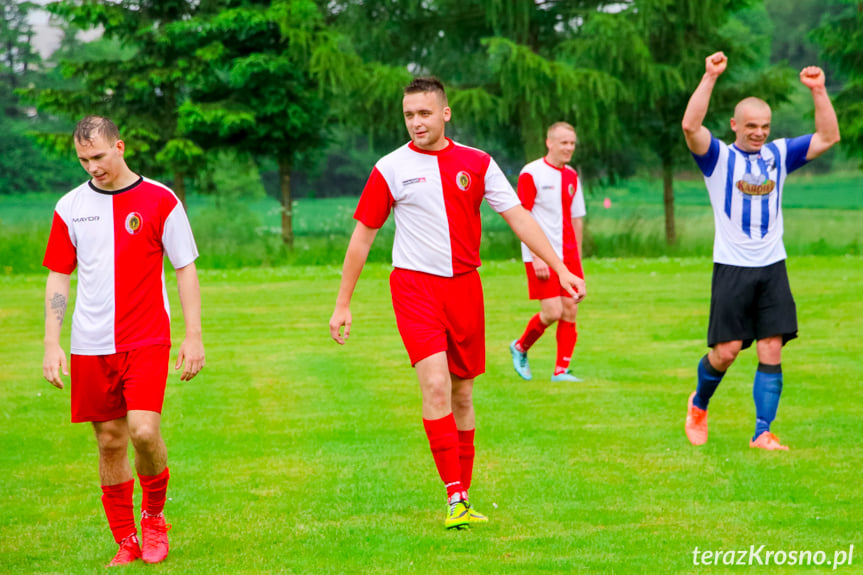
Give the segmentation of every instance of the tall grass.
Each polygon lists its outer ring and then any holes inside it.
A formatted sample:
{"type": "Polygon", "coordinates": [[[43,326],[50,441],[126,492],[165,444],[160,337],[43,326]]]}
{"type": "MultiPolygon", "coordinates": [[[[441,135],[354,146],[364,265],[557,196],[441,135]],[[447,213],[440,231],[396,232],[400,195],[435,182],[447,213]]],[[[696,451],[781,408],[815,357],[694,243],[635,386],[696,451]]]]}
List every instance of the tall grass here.
{"type": "MultiPolygon", "coordinates": [[[[352,218],[357,198],[305,199],[294,203],[295,249],[287,250],[281,240],[281,207],[275,200],[261,196],[247,201],[237,197],[190,196],[187,206],[201,254],[198,267],[214,269],[292,265],[339,265],[355,223],[352,218]]],[[[676,226],[678,241],[672,246],[666,244],[661,184],[645,180],[631,180],[624,186],[597,189],[589,192],[585,245],[586,257],[613,257],[710,256],[713,242],[713,217],[702,181],[676,181],[676,226]],[[604,208],[606,197],[612,206],[604,208]]],[[[859,173],[841,173],[824,176],[805,175],[789,181],[784,196],[785,242],[789,255],[829,255],[860,254],[863,241],[863,186],[859,173]]],[[[0,274],[39,272],[49,229],[53,206],[59,196],[38,194],[22,196],[0,196],[0,274]]],[[[519,242],[503,220],[483,204],[483,237],[481,253],[483,260],[503,260],[519,258],[519,242]]],[[[388,262],[395,228],[391,217],[379,234],[368,259],[372,262],[388,262]]]]}

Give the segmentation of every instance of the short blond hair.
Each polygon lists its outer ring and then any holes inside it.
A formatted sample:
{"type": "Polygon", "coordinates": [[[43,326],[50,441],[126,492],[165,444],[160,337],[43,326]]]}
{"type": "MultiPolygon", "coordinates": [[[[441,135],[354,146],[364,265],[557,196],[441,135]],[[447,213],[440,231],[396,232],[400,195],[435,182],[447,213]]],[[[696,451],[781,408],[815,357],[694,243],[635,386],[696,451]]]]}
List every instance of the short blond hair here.
{"type": "Polygon", "coordinates": [[[547,138],[551,138],[552,133],[559,128],[564,128],[569,130],[575,133],[576,131],[574,127],[570,124],[563,121],[559,121],[554,123],[548,128],[547,133],[547,138]]]}

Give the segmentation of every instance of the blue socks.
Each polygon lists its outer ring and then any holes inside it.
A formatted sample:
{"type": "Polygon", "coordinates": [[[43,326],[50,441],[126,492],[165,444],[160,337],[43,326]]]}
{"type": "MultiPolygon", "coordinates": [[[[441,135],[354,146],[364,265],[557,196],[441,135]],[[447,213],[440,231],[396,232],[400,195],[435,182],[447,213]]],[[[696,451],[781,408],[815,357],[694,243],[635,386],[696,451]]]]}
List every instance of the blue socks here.
{"type": "Polygon", "coordinates": [[[769,365],[759,363],[756,373],[753,388],[753,397],[756,408],[756,424],[754,440],[765,431],[769,431],[771,423],[775,419],[783,386],[781,364],[769,365]]]}
{"type": "Polygon", "coordinates": [[[698,381],[696,393],[693,399],[693,405],[703,410],[707,410],[709,401],[725,374],[715,369],[709,362],[707,353],[699,363],[697,372],[698,374],[698,381]]]}

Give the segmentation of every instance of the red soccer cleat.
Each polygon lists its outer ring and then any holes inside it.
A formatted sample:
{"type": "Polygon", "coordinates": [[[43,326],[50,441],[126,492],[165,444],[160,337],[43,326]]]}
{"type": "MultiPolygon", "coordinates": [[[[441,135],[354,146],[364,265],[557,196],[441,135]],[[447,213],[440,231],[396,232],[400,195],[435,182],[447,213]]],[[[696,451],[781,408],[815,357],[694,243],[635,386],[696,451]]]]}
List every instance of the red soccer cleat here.
{"type": "Polygon", "coordinates": [[[163,513],[152,517],[145,512],[142,516],[141,524],[141,528],[143,544],[143,560],[147,563],[158,563],[162,561],[167,557],[169,550],[169,546],[167,532],[171,528],[171,524],[166,524],[163,513]]]}
{"type": "Polygon", "coordinates": [[[132,534],[123,539],[120,543],[118,552],[112,560],[106,567],[110,567],[124,565],[131,563],[142,557],[142,552],[136,534],[132,534]]]}
{"type": "Polygon", "coordinates": [[[708,422],[707,411],[699,408],[693,405],[693,399],[696,393],[693,391],[688,400],[688,408],[685,426],[685,432],[691,444],[696,446],[701,445],[707,442],[708,434],[708,422]]]}
{"type": "Polygon", "coordinates": [[[780,444],[779,440],[772,432],[764,431],[754,440],[750,441],[750,448],[758,448],[768,450],[788,450],[788,447],[780,444]]]}

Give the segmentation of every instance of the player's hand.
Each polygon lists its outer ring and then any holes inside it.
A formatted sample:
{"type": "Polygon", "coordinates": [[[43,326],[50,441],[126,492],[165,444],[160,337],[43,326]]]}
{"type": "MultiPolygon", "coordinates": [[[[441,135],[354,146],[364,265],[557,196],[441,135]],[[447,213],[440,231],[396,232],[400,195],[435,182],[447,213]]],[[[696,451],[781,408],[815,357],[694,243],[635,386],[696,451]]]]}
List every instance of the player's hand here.
{"type": "Polygon", "coordinates": [[[564,270],[559,276],[561,287],[569,293],[574,299],[576,304],[580,302],[586,297],[586,285],[583,279],[573,274],[567,270],[564,270]]]}
{"type": "Polygon", "coordinates": [[[43,361],[43,375],[46,380],[59,389],[63,389],[64,385],[60,375],[61,374],[68,376],[69,374],[65,352],[59,344],[47,344],[45,350],[43,361]]]}
{"type": "Polygon", "coordinates": [[[343,307],[337,306],[334,311],[329,323],[330,332],[331,338],[341,345],[344,345],[349,336],[351,327],[352,319],[351,313],[348,307],[343,307]],[[340,332],[342,327],[344,327],[344,335],[342,336],[340,332]]]}
{"type": "Polygon", "coordinates": [[[541,280],[545,280],[549,279],[550,275],[549,268],[548,264],[541,259],[534,255],[533,258],[533,267],[536,277],[541,280]]]}
{"type": "Polygon", "coordinates": [[[819,88],[825,86],[826,79],[823,71],[820,67],[814,66],[810,66],[803,69],[800,73],[800,81],[807,87],[811,89],[819,88]]]}
{"type": "Polygon", "coordinates": [[[727,66],[727,57],[720,51],[711,55],[706,58],[706,74],[717,77],[723,73],[727,66]]]}
{"type": "Polygon", "coordinates": [[[180,379],[183,381],[189,381],[203,369],[205,365],[205,355],[203,343],[200,337],[187,337],[181,345],[178,354],[175,366],[175,371],[183,367],[180,379]]]}

